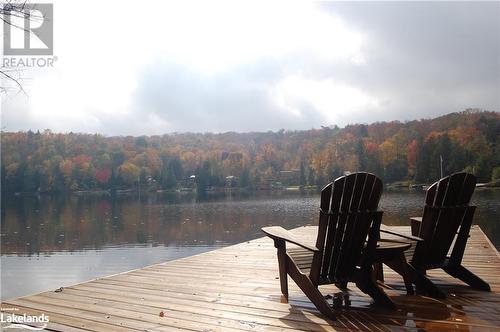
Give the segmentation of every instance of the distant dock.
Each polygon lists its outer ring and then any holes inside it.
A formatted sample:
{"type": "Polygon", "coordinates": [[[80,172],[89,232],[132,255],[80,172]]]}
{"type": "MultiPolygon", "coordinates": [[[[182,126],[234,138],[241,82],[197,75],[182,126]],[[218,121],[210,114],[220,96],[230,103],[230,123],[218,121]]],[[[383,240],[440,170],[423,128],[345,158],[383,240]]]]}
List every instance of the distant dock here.
{"type": "MultiPolygon", "coordinates": [[[[216,331],[339,331],[348,330],[379,331],[415,331],[428,330],[439,331],[500,330],[500,255],[478,226],[472,226],[463,264],[490,284],[493,292],[483,292],[474,290],[439,270],[430,272],[430,277],[449,295],[445,301],[421,296],[406,296],[402,278],[388,268],[384,268],[388,294],[395,301],[399,309],[392,311],[372,306],[372,299],[352,285],[351,308],[338,310],[336,322],[328,320],[320,314],[293,282],[289,282],[290,292],[290,303],[280,303],[280,291],[276,253],[272,240],[268,238],[261,238],[190,257],[151,266],[39,294],[8,300],[1,304],[3,314],[30,315],[44,315],[49,317],[48,329],[52,331],[216,331]]],[[[298,235],[313,242],[316,227],[301,227],[292,231],[298,235]]],[[[323,293],[338,291],[333,285],[322,288],[323,293]]],[[[410,232],[408,227],[394,226],[397,232],[410,232]]]]}

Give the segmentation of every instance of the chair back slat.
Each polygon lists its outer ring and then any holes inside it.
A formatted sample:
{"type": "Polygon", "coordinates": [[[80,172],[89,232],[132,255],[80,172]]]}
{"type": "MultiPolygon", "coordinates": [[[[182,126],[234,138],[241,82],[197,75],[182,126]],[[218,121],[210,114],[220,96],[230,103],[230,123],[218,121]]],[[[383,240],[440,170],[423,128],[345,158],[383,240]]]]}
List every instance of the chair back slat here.
{"type": "Polygon", "coordinates": [[[363,190],[360,203],[359,204],[359,208],[360,210],[364,210],[373,209],[373,206],[372,208],[374,198],[372,197],[372,193],[375,182],[377,178],[373,176],[367,176],[365,182],[365,186],[366,190],[363,190]]]}
{"type": "MultiPolygon", "coordinates": [[[[362,206],[361,209],[364,209],[372,211],[376,211],[382,194],[383,189],[383,185],[381,180],[378,178],[374,176],[373,183],[368,201],[366,206],[362,206]]],[[[371,188],[367,188],[368,191],[371,188]]]]}
{"type": "Polygon", "coordinates": [[[365,229],[369,224],[367,221],[367,214],[362,212],[366,210],[360,204],[365,191],[371,194],[372,188],[365,187],[368,176],[368,173],[358,173],[354,178],[354,183],[350,201],[347,208],[350,213],[346,219],[344,234],[344,239],[351,239],[348,241],[344,241],[337,256],[331,258],[336,260],[336,264],[331,264],[329,272],[330,275],[335,274],[336,279],[348,278],[350,271],[351,273],[352,262],[357,262],[361,251],[360,243],[364,244],[366,237],[358,236],[360,234],[367,234],[367,229],[365,229]]]}
{"type": "Polygon", "coordinates": [[[433,236],[429,248],[429,256],[428,262],[431,264],[440,264],[445,258],[460,226],[466,207],[460,206],[453,209],[440,210],[439,219],[436,224],[433,236]]]}
{"type": "Polygon", "coordinates": [[[333,183],[330,183],[324,187],[321,192],[320,205],[320,209],[328,212],[330,206],[331,198],[333,183]]]}
{"type": "Polygon", "coordinates": [[[330,266],[332,263],[332,257],[338,252],[340,244],[339,238],[341,235],[340,229],[344,227],[345,223],[345,219],[338,213],[341,209],[341,205],[343,202],[343,195],[345,186],[350,184],[346,184],[346,177],[341,177],[332,183],[333,188],[331,205],[327,211],[330,214],[329,219],[326,243],[321,271],[321,278],[325,280],[328,278],[328,273],[330,266]]]}
{"type": "Polygon", "coordinates": [[[360,173],[355,177],[355,181],[351,199],[350,204],[348,210],[351,211],[358,211],[360,208],[360,204],[364,191],[366,180],[368,174],[366,173],[360,173]]]}
{"type": "Polygon", "coordinates": [[[427,191],[425,200],[425,204],[431,206],[435,205],[434,204],[434,200],[436,192],[439,182],[436,182],[430,186],[427,191]]]}
{"type": "Polygon", "coordinates": [[[332,184],[333,187],[331,199],[331,204],[327,210],[329,212],[340,211],[345,181],[345,177],[342,177],[338,179],[332,184]]]}
{"type": "MultiPolygon", "coordinates": [[[[335,227],[331,225],[336,223],[337,217],[330,214],[330,207],[332,203],[332,197],[338,194],[340,184],[334,188],[333,183],[329,183],[321,192],[321,204],[320,217],[318,231],[318,235],[316,243],[316,247],[322,251],[318,261],[318,259],[313,261],[313,265],[321,264],[321,268],[317,267],[314,271],[311,269],[312,276],[318,277],[320,270],[323,270],[323,266],[327,266],[330,261],[325,261],[325,257],[329,257],[331,255],[332,247],[332,233],[335,227]]],[[[314,257],[318,258],[318,256],[314,257]]]]}
{"type": "Polygon", "coordinates": [[[476,177],[471,174],[467,174],[467,175],[464,180],[462,190],[457,202],[457,205],[468,205],[471,200],[473,194],[476,186],[476,177]]]}
{"type": "Polygon", "coordinates": [[[458,173],[454,176],[449,178],[448,184],[446,188],[442,206],[452,206],[459,205],[459,199],[461,195],[463,188],[464,180],[466,176],[466,173],[458,173]]]}
{"type": "Polygon", "coordinates": [[[342,246],[346,230],[346,226],[349,215],[347,214],[350,210],[350,205],[355,182],[355,176],[346,176],[343,186],[343,191],[341,195],[341,200],[340,211],[332,210],[332,213],[341,213],[338,218],[337,226],[334,230],[333,245],[333,249],[332,253],[329,258],[329,269],[327,266],[323,272],[323,277],[331,280],[331,276],[334,275],[338,264],[340,263],[339,260],[340,255],[343,248],[342,246]]]}
{"type": "Polygon", "coordinates": [[[333,183],[330,183],[324,187],[321,192],[320,205],[320,219],[319,224],[318,235],[316,243],[316,247],[321,250],[323,250],[326,233],[329,221],[329,215],[322,212],[328,212],[329,210],[331,199],[333,183]]]}
{"type": "Polygon", "coordinates": [[[323,250],[321,260],[312,261],[311,276],[316,276],[324,282],[335,282],[349,279],[355,271],[356,267],[363,252],[369,230],[372,226],[382,191],[382,181],[372,174],[360,172],[338,178],[323,189],[321,196],[321,203],[320,222],[316,247],[323,250]]]}
{"type": "Polygon", "coordinates": [[[432,206],[443,206],[444,198],[445,197],[448,184],[449,180],[450,180],[449,177],[445,177],[437,182],[437,186],[433,201],[432,206]]]}
{"type": "Polygon", "coordinates": [[[462,172],[453,174],[440,180],[432,185],[427,193],[425,206],[420,229],[418,236],[424,239],[424,244],[419,247],[413,258],[413,262],[418,265],[433,266],[438,266],[442,264],[446,257],[458,231],[465,219],[472,220],[464,217],[471,214],[466,212],[470,209],[469,203],[475,187],[476,181],[475,177],[471,174],[462,172]]]}

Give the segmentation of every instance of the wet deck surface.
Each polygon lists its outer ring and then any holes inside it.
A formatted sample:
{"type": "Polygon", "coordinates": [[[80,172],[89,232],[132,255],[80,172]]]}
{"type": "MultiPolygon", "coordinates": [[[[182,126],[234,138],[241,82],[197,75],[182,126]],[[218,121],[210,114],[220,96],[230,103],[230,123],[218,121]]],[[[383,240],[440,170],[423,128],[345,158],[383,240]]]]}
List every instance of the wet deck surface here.
{"type": "MultiPolygon", "coordinates": [[[[50,320],[47,328],[56,331],[171,331],[176,330],[205,331],[291,331],[295,330],[312,331],[357,330],[384,331],[402,330],[417,331],[426,330],[441,331],[500,330],[500,257],[480,228],[473,226],[463,262],[465,266],[488,282],[493,292],[475,291],[440,270],[430,271],[430,278],[448,294],[446,301],[419,296],[406,296],[402,279],[388,268],[384,268],[386,291],[400,308],[396,311],[382,309],[372,305],[372,299],[351,285],[351,308],[338,310],[336,322],[330,321],[320,314],[290,279],[289,285],[290,289],[290,303],[281,303],[276,254],[272,240],[262,238],[202,254],[152,266],[68,287],[59,292],[52,291],[6,301],[2,305],[2,312],[7,313],[38,315],[45,314],[50,320]]],[[[314,243],[315,227],[302,227],[293,231],[314,243]]],[[[333,286],[321,286],[323,294],[339,291],[333,286]]],[[[392,227],[399,232],[410,232],[407,227],[392,227]]]]}

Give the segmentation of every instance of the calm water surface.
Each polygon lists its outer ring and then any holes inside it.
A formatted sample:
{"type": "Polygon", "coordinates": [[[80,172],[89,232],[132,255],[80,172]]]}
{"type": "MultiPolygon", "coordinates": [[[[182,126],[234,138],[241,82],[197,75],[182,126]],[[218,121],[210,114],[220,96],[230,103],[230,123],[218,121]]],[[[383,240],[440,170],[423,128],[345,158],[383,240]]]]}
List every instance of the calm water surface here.
{"type": "MultiPolygon", "coordinates": [[[[304,225],[313,225],[317,223],[319,194],[283,193],[274,192],[253,194],[213,194],[201,199],[191,194],[161,194],[118,196],[52,196],[10,197],[2,198],[1,222],[1,298],[6,299],[58,288],[96,278],[191,255],[263,236],[259,228],[269,225],[281,225],[288,229],[304,225]]],[[[408,217],[420,215],[425,192],[385,192],[380,203],[384,213],[384,223],[388,225],[408,225],[408,217]]],[[[472,198],[478,207],[474,222],[480,225],[496,247],[500,249],[500,190],[477,190],[472,198]]]]}

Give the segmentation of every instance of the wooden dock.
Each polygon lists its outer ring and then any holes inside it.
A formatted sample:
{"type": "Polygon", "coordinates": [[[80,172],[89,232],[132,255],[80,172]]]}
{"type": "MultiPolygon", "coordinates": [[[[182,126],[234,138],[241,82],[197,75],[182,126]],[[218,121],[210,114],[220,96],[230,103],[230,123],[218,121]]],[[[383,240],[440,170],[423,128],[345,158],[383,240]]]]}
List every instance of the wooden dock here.
{"type": "MultiPolygon", "coordinates": [[[[47,329],[58,331],[168,331],[176,330],[203,331],[324,331],[349,330],[384,331],[441,331],[500,330],[500,256],[479,227],[473,226],[464,259],[464,265],[491,284],[492,292],[475,291],[441,271],[431,272],[430,277],[449,295],[445,301],[419,296],[406,296],[402,279],[390,270],[385,268],[386,291],[397,304],[399,309],[394,311],[379,308],[373,305],[371,299],[352,285],[351,307],[338,310],[337,321],[330,321],[319,313],[291,280],[290,285],[290,303],[281,303],[276,254],[272,239],[262,238],[209,252],[67,287],[58,292],[52,291],[6,301],[2,305],[2,312],[20,315],[48,315],[50,320],[47,329]]],[[[313,241],[315,227],[301,227],[293,231],[298,235],[313,241]]],[[[339,291],[333,286],[322,287],[323,293],[339,291]]],[[[397,231],[408,231],[408,228],[395,227],[397,231]]]]}

